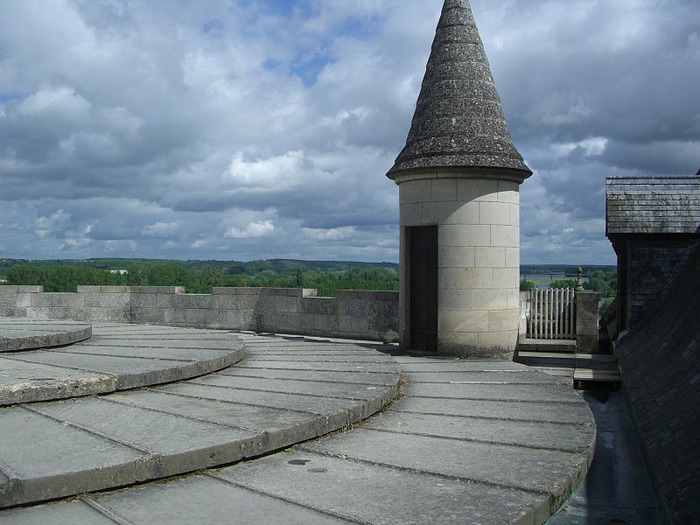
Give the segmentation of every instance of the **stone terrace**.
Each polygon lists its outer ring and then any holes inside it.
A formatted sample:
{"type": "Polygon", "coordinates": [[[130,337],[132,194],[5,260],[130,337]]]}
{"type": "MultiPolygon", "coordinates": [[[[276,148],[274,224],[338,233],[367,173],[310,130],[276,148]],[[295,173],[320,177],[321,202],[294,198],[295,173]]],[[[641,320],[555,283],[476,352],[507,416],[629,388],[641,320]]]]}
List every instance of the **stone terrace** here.
{"type": "MultiPolygon", "coordinates": [[[[190,523],[194,522],[287,523],[464,523],[475,518],[488,523],[542,523],[557,509],[584,477],[591,459],[596,430],[586,403],[561,380],[510,362],[425,359],[387,355],[397,347],[337,340],[149,326],[96,323],[91,341],[53,350],[33,350],[2,355],[3,359],[28,367],[30,377],[38,363],[75,374],[57,381],[105,375],[124,385],[124,377],[142,377],[136,388],[30,403],[20,402],[0,409],[0,479],[0,523],[190,523]],[[244,343],[247,356],[235,365],[218,371],[206,370],[160,386],[153,384],[174,379],[153,373],[155,362],[170,371],[174,360],[192,371],[191,362],[205,362],[228,346],[236,362],[244,343]],[[63,496],[73,499],[23,507],[63,496]],[[157,478],[167,482],[139,484],[157,478]]],[[[59,389],[54,383],[40,399],[62,398],[70,388],[59,389]]],[[[11,377],[3,376],[3,387],[11,390],[11,377]]]]}

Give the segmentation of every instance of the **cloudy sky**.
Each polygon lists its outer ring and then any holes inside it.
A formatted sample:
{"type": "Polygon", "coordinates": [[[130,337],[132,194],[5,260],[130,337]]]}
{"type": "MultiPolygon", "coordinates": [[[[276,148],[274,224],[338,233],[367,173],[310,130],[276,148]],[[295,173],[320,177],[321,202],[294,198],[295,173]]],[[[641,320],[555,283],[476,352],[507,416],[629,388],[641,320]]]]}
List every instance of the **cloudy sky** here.
{"type": "MultiPolygon", "coordinates": [[[[385,175],[405,141],[443,0],[0,0],[0,257],[41,259],[52,258],[131,257],[238,260],[281,258],[398,261],[398,189],[385,175]]],[[[700,8],[695,0],[472,0],[472,6],[500,93],[514,142],[535,174],[521,187],[522,263],[614,264],[614,254],[604,235],[604,178],[611,175],[694,175],[700,167],[700,8]]]]}

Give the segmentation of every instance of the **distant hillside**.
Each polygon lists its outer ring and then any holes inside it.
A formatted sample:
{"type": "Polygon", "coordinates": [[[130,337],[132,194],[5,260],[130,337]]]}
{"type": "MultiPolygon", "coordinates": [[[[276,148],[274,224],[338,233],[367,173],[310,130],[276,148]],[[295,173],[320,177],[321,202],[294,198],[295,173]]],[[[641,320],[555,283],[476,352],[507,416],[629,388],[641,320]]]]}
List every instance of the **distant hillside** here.
{"type": "Polygon", "coordinates": [[[280,259],[258,260],[246,262],[236,261],[202,260],[175,260],[136,258],[95,258],[82,260],[64,259],[40,260],[12,259],[0,259],[0,275],[6,274],[8,268],[19,265],[32,265],[41,267],[62,266],[84,267],[107,270],[121,270],[133,265],[150,266],[167,264],[195,270],[205,267],[223,270],[232,275],[256,273],[263,270],[270,270],[280,273],[295,271],[300,268],[304,270],[337,271],[359,268],[377,267],[382,268],[398,269],[398,263],[380,262],[372,263],[348,261],[309,261],[289,259],[280,259]]]}
{"type": "Polygon", "coordinates": [[[81,285],[143,286],[183,286],[188,293],[210,293],[213,287],[293,287],[316,288],[320,296],[335,296],[339,290],[398,290],[398,265],[393,263],[371,263],[344,261],[308,261],[277,259],[245,262],[231,261],[187,261],[125,258],[121,259],[52,260],[31,261],[27,260],[5,259],[0,261],[0,279],[10,284],[21,285],[42,285],[47,292],[71,292],[81,285]]]}
{"type": "MultiPolygon", "coordinates": [[[[123,269],[131,265],[151,266],[161,264],[170,264],[192,269],[207,267],[227,270],[231,274],[253,273],[261,268],[276,271],[280,273],[301,268],[305,270],[338,271],[354,268],[363,268],[374,267],[389,268],[398,270],[398,263],[384,262],[326,261],[312,261],[289,259],[278,259],[258,260],[246,262],[236,261],[204,260],[174,260],[135,258],[95,258],[81,260],[63,259],[41,260],[11,259],[0,259],[0,274],[5,273],[7,268],[18,265],[26,265],[30,264],[43,267],[62,265],[67,266],[88,267],[98,269],[114,270],[123,269]]],[[[524,275],[537,274],[563,274],[567,276],[576,276],[578,265],[552,264],[522,264],[520,273],[524,275]]],[[[583,268],[585,273],[597,269],[605,270],[616,267],[613,265],[590,265],[583,268]]]]}

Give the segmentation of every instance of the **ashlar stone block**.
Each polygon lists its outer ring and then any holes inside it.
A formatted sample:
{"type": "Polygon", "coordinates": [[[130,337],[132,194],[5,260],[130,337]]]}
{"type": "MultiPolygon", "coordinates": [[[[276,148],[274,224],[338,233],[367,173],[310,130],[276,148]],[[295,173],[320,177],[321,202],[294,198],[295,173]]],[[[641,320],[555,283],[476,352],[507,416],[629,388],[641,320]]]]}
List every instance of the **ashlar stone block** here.
{"type": "Polygon", "coordinates": [[[519,196],[519,189],[516,183],[508,181],[499,181],[498,201],[503,202],[515,204],[519,204],[520,201],[519,196]]]}
{"type": "Polygon", "coordinates": [[[400,221],[401,225],[409,227],[414,226],[420,226],[422,219],[422,213],[423,203],[412,203],[410,204],[405,204],[400,206],[400,221]]]}
{"type": "Polygon", "coordinates": [[[458,246],[441,246],[438,250],[438,268],[466,268],[475,266],[475,250],[478,248],[458,246]]]}
{"type": "Polygon", "coordinates": [[[418,180],[416,181],[411,181],[403,183],[399,193],[400,195],[400,204],[420,203],[430,201],[431,199],[431,180],[418,180]]]}
{"type": "Polygon", "coordinates": [[[440,202],[436,214],[436,219],[439,223],[444,224],[475,225],[479,224],[479,202],[471,202],[458,206],[453,203],[448,203],[440,202]]]}
{"type": "Polygon", "coordinates": [[[483,201],[497,201],[499,188],[497,180],[479,179],[470,179],[466,178],[457,180],[457,200],[461,202],[468,202],[476,200],[483,201]]]}
{"type": "Polygon", "coordinates": [[[512,226],[491,226],[491,246],[499,246],[516,249],[519,253],[519,228],[512,226]]]}
{"type": "Polygon", "coordinates": [[[487,225],[439,225],[439,242],[441,246],[459,246],[466,247],[491,246],[491,227],[487,225]]]}
{"type": "Polygon", "coordinates": [[[479,218],[480,224],[495,225],[510,225],[511,218],[510,215],[510,210],[513,205],[509,203],[497,202],[479,202],[479,218]]]}
{"type": "Polygon", "coordinates": [[[483,310],[492,311],[496,311],[508,308],[508,291],[499,289],[490,289],[488,290],[475,290],[470,292],[473,303],[473,308],[483,310]]]}
{"type": "Polygon", "coordinates": [[[457,332],[476,333],[480,332],[488,327],[490,312],[477,310],[459,311],[448,311],[440,311],[438,317],[438,330],[442,333],[457,332]]]}
{"type": "Polygon", "coordinates": [[[474,249],[475,251],[475,267],[480,268],[504,268],[506,264],[506,255],[505,248],[501,247],[478,247],[474,249]]]}
{"type": "Polygon", "coordinates": [[[449,179],[433,179],[431,182],[431,200],[436,202],[453,201],[458,201],[457,190],[457,180],[451,178],[449,179]]]}
{"type": "Polygon", "coordinates": [[[507,358],[512,355],[514,349],[516,344],[518,333],[517,328],[516,330],[500,332],[483,332],[479,334],[479,348],[489,355],[495,357],[505,357],[507,358]]]}
{"type": "Polygon", "coordinates": [[[489,312],[488,323],[488,332],[494,332],[517,331],[519,326],[519,312],[518,308],[513,310],[507,310],[493,311],[489,312]]]}
{"type": "Polygon", "coordinates": [[[519,268],[506,268],[502,269],[494,269],[493,272],[494,285],[499,288],[506,289],[519,289],[519,268]]]}
{"type": "Polygon", "coordinates": [[[506,267],[513,268],[520,268],[520,248],[506,248],[506,267]]]}
{"type": "Polygon", "coordinates": [[[454,290],[438,290],[438,302],[440,310],[471,310],[479,307],[479,304],[476,300],[474,291],[454,290]]]}
{"type": "Polygon", "coordinates": [[[450,290],[466,290],[491,289],[495,287],[494,278],[494,270],[491,268],[446,268],[438,270],[438,285],[439,289],[450,290]]]}

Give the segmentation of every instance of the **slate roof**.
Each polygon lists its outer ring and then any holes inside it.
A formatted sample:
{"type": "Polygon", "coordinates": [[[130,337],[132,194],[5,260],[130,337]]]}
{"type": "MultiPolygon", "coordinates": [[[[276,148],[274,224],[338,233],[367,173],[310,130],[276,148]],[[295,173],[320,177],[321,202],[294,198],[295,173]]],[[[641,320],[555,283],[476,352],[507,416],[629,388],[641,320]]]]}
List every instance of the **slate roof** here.
{"type": "Polygon", "coordinates": [[[406,144],[387,174],[393,180],[398,172],[438,168],[494,168],[510,170],[523,179],[532,174],[513,144],[483,46],[468,0],[445,0],[406,144]]]}
{"type": "Polygon", "coordinates": [[[625,234],[700,234],[700,176],[677,177],[661,176],[659,177],[611,177],[606,179],[606,235],[625,234]]]}

